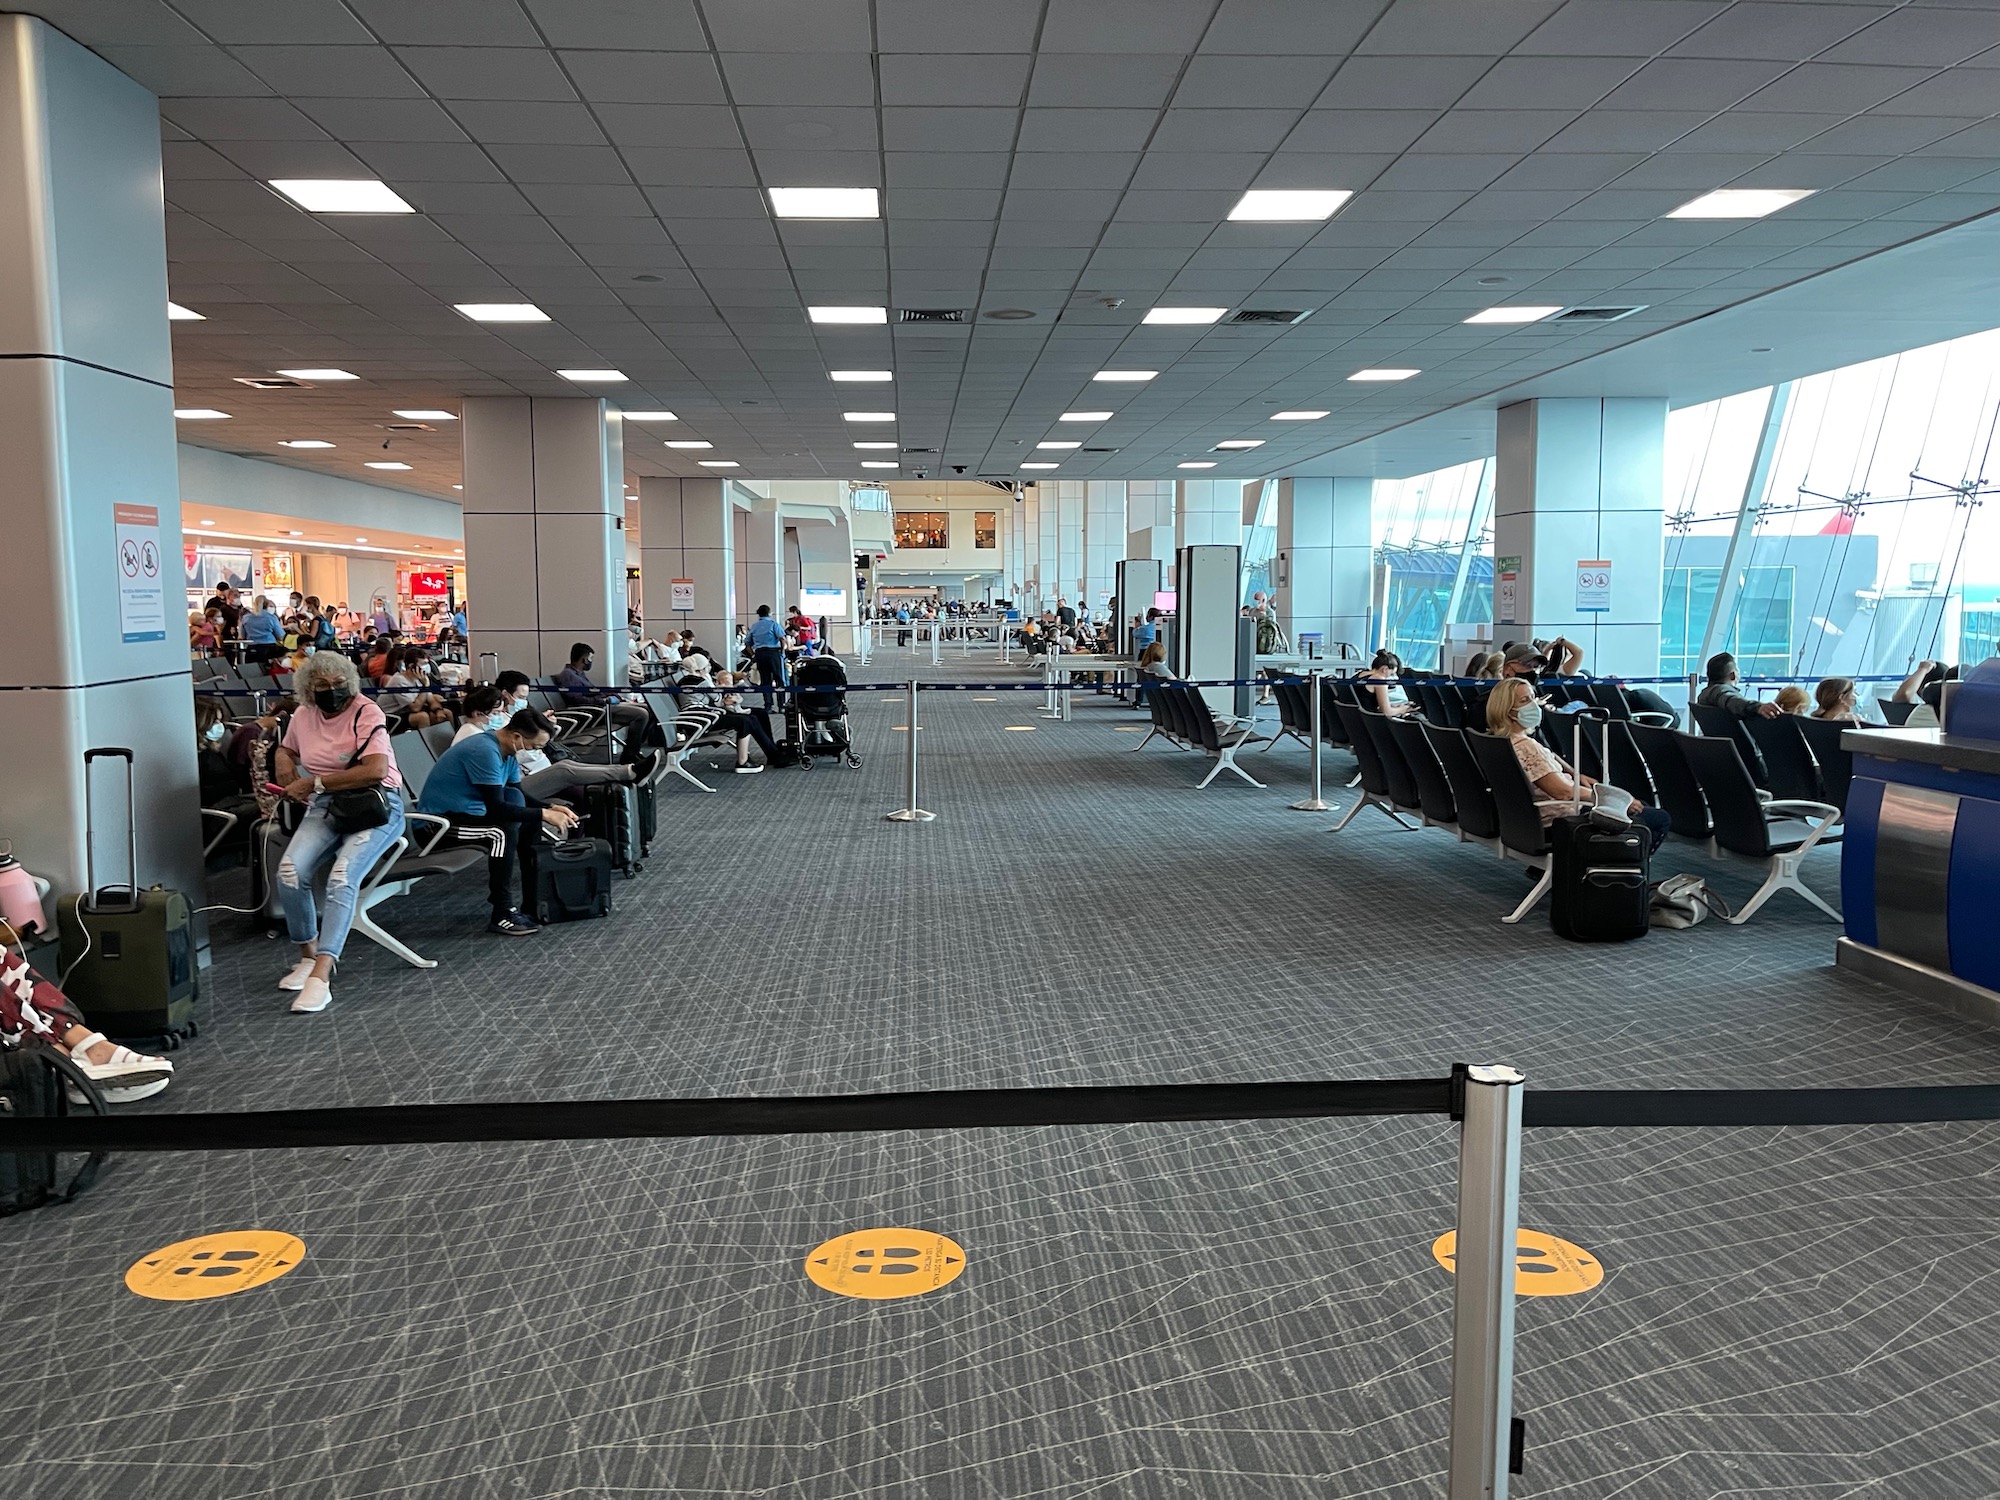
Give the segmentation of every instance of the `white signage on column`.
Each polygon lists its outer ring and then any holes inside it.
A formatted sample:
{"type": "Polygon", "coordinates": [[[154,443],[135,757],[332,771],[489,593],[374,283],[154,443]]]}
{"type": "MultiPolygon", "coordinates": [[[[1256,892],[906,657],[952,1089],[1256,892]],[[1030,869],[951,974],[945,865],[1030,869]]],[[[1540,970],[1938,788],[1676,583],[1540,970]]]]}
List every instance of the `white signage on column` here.
{"type": "Polygon", "coordinates": [[[1496,564],[1495,621],[1501,624],[1516,624],[1520,567],[1521,559],[1517,554],[1498,557],[1496,564]]]}
{"type": "Polygon", "coordinates": [[[1611,610],[1610,596],[1612,563],[1608,560],[1578,560],[1577,568],[1575,611],[1579,613],[1605,613],[1611,610]]]}
{"type": "Polygon", "coordinates": [[[676,611],[693,611],[695,607],[695,586],[693,580],[685,578],[670,579],[671,608],[676,611]]]}
{"type": "Polygon", "coordinates": [[[166,636],[159,511],[155,506],[120,504],[114,505],[114,528],[117,553],[119,609],[122,639],[126,643],[164,640],[166,636]]]}

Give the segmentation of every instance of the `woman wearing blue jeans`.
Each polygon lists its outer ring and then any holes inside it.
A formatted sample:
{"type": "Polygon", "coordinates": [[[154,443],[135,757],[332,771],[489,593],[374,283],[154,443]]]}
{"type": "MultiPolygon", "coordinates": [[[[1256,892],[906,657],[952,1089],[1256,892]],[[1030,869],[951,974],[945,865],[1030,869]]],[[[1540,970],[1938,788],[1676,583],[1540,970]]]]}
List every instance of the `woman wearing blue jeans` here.
{"type": "Polygon", "coordinates": [[[277,982],[280,990],[297,992],[293,1013],[316,1013],[331,1002],[330,979],[353,923],[360,887],[405,828],[405,810],[383,710],[360,694],[354,662],[337,653],[321,652],[305,660],[294,687],[300,701],[277,751],[278,776],[287,797],[307,807],[278,870],[279,894],[291,940],[299,944],[300,961],[277,982]],[[388,821],[343,836],[329,820],[328,805],[331,793],[380,785],[387,791],[388,821]],[[314,887],[325,874],[324,913],[316,912],[314,887]]]}

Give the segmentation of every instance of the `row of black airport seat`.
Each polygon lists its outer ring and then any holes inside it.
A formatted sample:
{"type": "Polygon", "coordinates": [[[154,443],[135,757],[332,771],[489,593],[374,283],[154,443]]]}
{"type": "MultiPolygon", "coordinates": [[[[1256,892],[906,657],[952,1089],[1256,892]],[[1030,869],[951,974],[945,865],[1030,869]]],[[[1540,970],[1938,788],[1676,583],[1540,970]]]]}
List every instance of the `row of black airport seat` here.
{"type": "MultiPolygon", "coordinates": [[[[1811,849],[1838,842],[1852,758],[1837,742],[1842,725],[1796,718],[1733,720],[1784,752],[1771,758],[1785,768],[1786,790],[1760,788],[1734,737],[1686,734],[1665,726],[1580,708],[1577,715],[1550,712],[1544,719],[1543,741],[1592,776],[1666,811],[1672,821],[1673,848],[1760,867],[1764,882],[1730,921],[1744,922],[1780,890],[1791,890],[1836,920],[1840,914],[1801,881],[1800,866],[1811,849]],[[1825,757],[1806,756],[1816,741],[1825,757]]],[[[1429,826],[1544,871],[1540,884],[1505,921],[1519,921],[1547,889],[1550,851],[1538,799],[1510,742],[1467,723],[1439,724],[1422,711],[1391,716],[1362,701],[1366,680],[1324,678],[1320,726],[1325,744],[1354,755],[1361,796],[1338,827],[1372,805],[1405,827],[1429,826]]],[[[1311,732],[1309,683],[1294,679],[1271,684],[1285,731],[1305,741],[1311,732]]]]}

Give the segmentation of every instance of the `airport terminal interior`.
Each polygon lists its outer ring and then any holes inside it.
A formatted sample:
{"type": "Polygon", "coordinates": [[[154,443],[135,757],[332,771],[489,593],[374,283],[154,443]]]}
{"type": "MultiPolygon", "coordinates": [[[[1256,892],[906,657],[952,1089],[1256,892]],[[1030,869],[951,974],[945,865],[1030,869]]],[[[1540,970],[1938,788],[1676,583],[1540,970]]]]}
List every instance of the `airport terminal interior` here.
{"type": "Polygon", "coordinates": [[[14,1267],[0,1493],[29,1500],[628,1500],[2000,1497],[1993,1367],[2000,1263],[2000,240],[2000,3],[1943,0],[14,0],[0,39],[0,1252],[14,1267]]]}

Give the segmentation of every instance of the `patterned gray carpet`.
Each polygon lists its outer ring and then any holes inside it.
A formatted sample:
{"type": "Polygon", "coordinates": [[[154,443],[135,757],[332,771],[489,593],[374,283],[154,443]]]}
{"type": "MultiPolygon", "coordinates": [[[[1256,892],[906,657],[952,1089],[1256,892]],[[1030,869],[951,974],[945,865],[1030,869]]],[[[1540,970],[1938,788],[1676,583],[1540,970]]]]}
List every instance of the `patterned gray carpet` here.
{"type": "MultiPolygon", "coordinates": [[[[1441,1495],[1450,1284],[1429,1246],[1451,1224],[1455,1138],[1445,1122],[1393,1120],[130,1157],[76,1206],[0,1222],[12,1276],[9,1399],[0,1415],[0,1493],[40,1500],[633,1497],[1424,1497],[1441,1495]],[[189,1236],[250,1227],[297,1233],[307,1260],[276,1283],[205,1304],[140,1300],[120,1280],[142,1253],[189,1236]],[[806,1252],[831,1236],[875,1225],[937,1230],[967,1248],[967,1271],[947,1288],[901,1302],[837,1298],[805,1280],[806,1252]]],[[[1455,1060],[1514,1062],[1545,1088],[1984,1082],[2000,1072],[1995,1034],[1830,968],[1834,925],[1782,896],[1748,927],[1657,933],[1631,948],[1581,948],[1496,920],[1526,889],[1517,868],[1369,814],[1342,833],[1285,807],[1305,790],[1300,748],[1247,757],[1269,789],[1224,780],[1197,794],[1198,758],[1138,741],[1131,710],[1085,696],[1071,724],[1041,720],[1038,695],[933,694],[923,700],[926,827],[880,821],[900,801],[901,700],[855,695],[861,770],[712,775],[716,792],[665,791],[660,849],[608,918],[513,942],[484,935],[478,879],[384,906],[383,922],[441,965],[420,973],[357,941],[326,1014],[293,1018],[274,989],[283,945],[225,927],[196,1042],[162,1111],[459,1100],[807,1093],[1100,1083],[1440,1075],[1455,1060]]],[[[1530,1422],[1524,1497],[1996,1496],[1994,1127],[1957,1125],[1866,1129],[1531,1132],[1523,1222],[1584,1245],[1607,1269],[1596,1290],[1521,1304],[1519,1408],[1530,1422]]],[[[1808,873],[1832,897],[1837,853],[1808,873]]]]}

